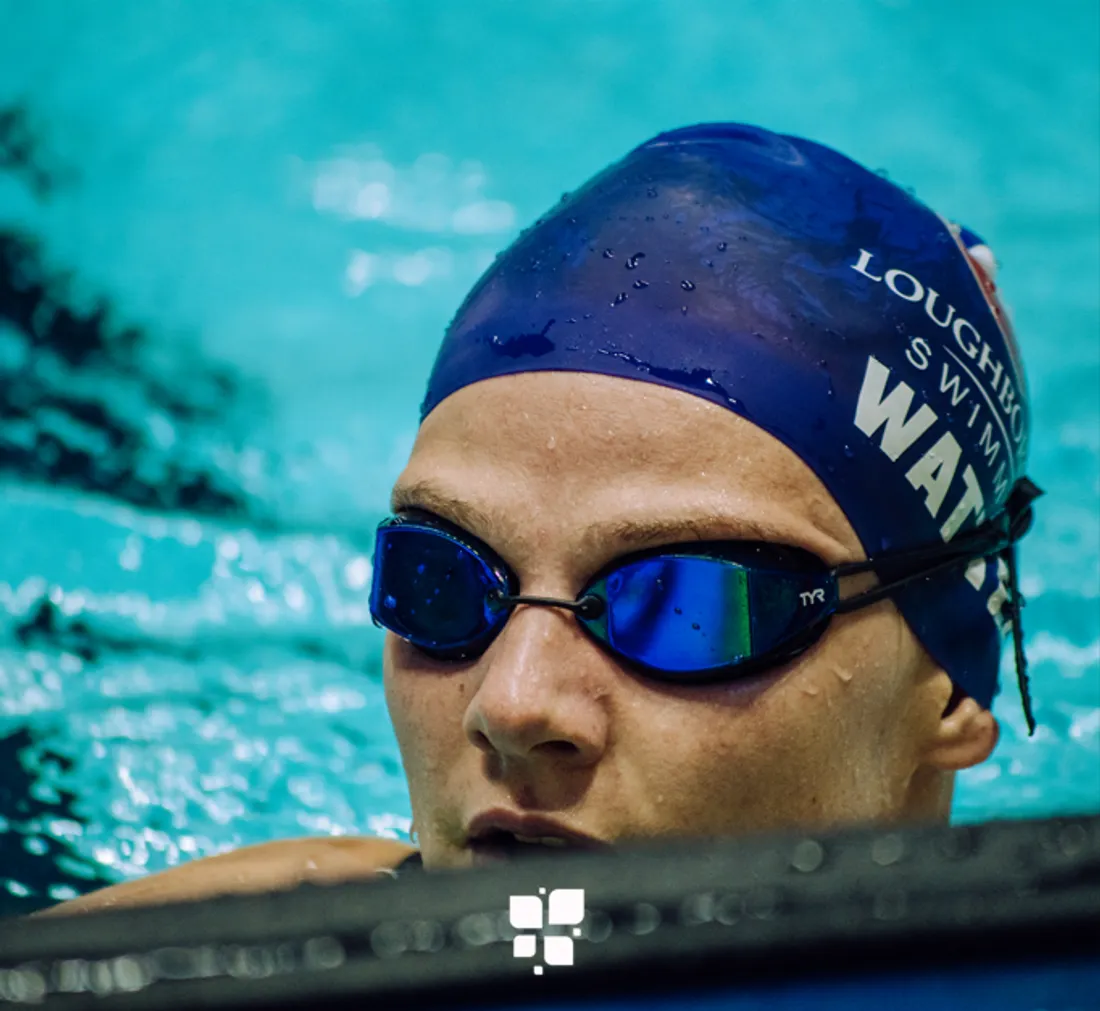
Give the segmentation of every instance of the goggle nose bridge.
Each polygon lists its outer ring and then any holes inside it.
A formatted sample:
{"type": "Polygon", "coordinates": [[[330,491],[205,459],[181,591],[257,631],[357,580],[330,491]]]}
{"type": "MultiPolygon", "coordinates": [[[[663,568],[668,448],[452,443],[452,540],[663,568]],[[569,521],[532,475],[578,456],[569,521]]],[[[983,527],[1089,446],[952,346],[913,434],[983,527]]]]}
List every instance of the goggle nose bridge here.
{"type": "Polygon", "coordinates": [[[507,595],[496,592],[490,595],[490,600],[497,606],[510,608],[520,604],[539,606],[557,607],[570,610],[580,618],[587,620],[597,620],[604,612],[607,604],[595,594],[587,593],[575,600],[523,595],[507,595]]]}

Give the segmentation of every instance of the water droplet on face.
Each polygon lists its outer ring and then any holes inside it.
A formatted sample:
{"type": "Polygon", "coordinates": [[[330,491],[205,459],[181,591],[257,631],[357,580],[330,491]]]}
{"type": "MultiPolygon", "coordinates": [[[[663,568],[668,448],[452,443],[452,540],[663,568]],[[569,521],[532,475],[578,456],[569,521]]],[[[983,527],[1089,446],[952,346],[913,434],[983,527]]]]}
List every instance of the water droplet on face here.
{"type": "Polygon", "coordinates": [[[633,287],[636,289],[643,289],[649,286],[649,282],[640,279],[633,281],[633,287]]]}
{"type": "Polygon", "coordinates": [[[688,280],[682,280],[680,285],[682,289],[686,291],[690,291],[695,290],[695,285],[692,281],[688,280]]]}
{"type": "Polygon", "coordinates": [[[718,243],[716,248],[720,252],[726,251],[728,247],[728,243],[724,241],[718,243]]]}
{"type": "Polygon", "coordinates": [[[553,450],[556,445],[556,436],[551,435],[548,440],[545,447],[549,450],[553,450]]]}
{"type": "Polygon", "coordinates": [[[638,252],[627,258],[627,259],[624,263],[625,269],[635,269],[638,265],[641,259],[644,259],[646,254],[643,252],[638,252]]]}
{"type": "Polygon", "coordinates": [[[614,297],[612,304],[614,306],[619,305],[625,301],[628,296],[626,292],[620,292],[614,297]]]}
{"type": "Polygon", "coordinates": [[[602,256],[609,259],[613,258],[614,254],[613,249],[609,248],[605,248],[603,251],[602,256]]]}

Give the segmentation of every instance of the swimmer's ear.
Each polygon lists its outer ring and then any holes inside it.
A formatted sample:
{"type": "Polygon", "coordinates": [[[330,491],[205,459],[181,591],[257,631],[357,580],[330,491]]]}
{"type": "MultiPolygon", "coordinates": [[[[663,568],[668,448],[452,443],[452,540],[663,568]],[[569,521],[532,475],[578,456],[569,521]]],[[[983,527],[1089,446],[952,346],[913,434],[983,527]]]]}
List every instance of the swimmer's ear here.
{"type": "Polygon", "coordinates": [[[972,698],[964,697],[941,717],[926,750],[925,762],[944,771],[956,771],[977,765],[989,758],[999,739],[999,724],[991,712],[983,708],[972,698]]]}

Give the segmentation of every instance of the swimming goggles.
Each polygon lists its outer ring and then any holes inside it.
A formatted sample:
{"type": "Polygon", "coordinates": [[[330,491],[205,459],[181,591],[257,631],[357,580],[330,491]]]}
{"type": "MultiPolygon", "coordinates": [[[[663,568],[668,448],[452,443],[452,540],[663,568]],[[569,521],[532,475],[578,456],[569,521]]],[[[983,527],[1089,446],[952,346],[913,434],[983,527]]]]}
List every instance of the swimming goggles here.
{"type": "Polygon", "coordinates": [[[823,635],[832,617],[874,604],[909,583],[998,554],[1008,561],[1010,592],[1003,611],[1013,622],[1018,671],[1030,727],[1031,719],[1019,618],[1020,605],[1013,545],[1031,527],[1031,501],[1042,492],[1023,478],[998,517],[947,543],[886,553],[869,560],[832,566],[806,550],[772,543],[713,541],[662,546],[619,557],[596,573],[574,600],[521,595],[516,575],[489,546],[458,527],[429,513],[411,509],[382,522],[377,530],[370,604],[373,621],[439,661],[467,661],[480,656],[500,633],[517,605],[554,607],[572,611],[581,629],[601,648],[646,678],[677,684],[700,684],[738,680],[797,657],[823,635]],[[840,579],[874,571],[880,580],[872,589],[841,598],[840,579]]]}

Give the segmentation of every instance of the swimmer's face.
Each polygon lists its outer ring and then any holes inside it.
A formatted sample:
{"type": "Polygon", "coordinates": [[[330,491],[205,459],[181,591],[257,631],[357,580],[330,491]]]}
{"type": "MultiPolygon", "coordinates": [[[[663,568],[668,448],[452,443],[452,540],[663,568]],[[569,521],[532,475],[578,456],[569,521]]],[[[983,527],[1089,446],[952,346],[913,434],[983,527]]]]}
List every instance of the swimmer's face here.
{"type": "MultiPolygon", "coordinates": [[[[409,782],[413,814],[426,867],[461,867],[480,862],[466,832],[474,818],[492,810],[541,816],[575,832],[613,843],[672,835],[722,836],[793,827],[820,827],[848,822],[920,820],[947,816],[954,770],[985,760],[996,741],[996,723],[970,699],[945,716],[952,684],[919,645],[891,601],[833,619],[824,637],[793,662],[742,681],[701,687],[667,685],[634,674],[588,639],[568,610],[520,606],[482,657],[461,663],[435,661],[393,635],[387,635],[384,656],[385,690],[409,782]]],[[[812,472],[779,441],[728,410],[677,390],[596,374],[535,372],[492,379],[464,388],[441,403],[425,421],[394,494],[394,507],[419,506],[458,524],[492,547],[517,574],[523,594],[573,599],[595,572],[613,559],[641,548],[698,539],[767,541],[807,548],[831,564],[865,558],[858,539],[837,504],[812,472]]]]}

